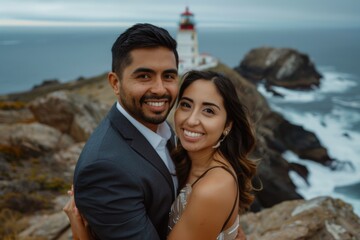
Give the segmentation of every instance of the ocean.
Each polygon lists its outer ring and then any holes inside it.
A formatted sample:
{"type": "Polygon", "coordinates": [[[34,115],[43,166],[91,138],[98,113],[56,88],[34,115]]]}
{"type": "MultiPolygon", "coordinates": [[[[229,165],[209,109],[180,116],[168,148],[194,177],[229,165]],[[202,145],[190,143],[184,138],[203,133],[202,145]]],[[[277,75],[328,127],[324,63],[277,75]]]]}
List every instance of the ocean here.
{"type": "MultiPolygon", "coordinates": [[[[265,91],[263,86],[259,84],[258,89],[267,99],[274,110],[280,112],[290,121],[316,133],[321,142],[328,150],[331,157],[341,161],[350,161],[355,168],[345,165],[342,170],[334,171],[310,161],[299,159],[291,152],[284,153],[284,157],[289,161],[296,162],[306,165],[310,172],[309,179],[310,187],[295,173],[291,172],[290,176],[297,186],[298,191],[307,199],[325,195],[342,199],[352,205],[356,213],[360,216],[360,83],[360,29],[228,29],[198,29],[199,46],[200,52],[211,54],[230,67],[236,67],[250,49],[264,46],[288,48],[293,48],[308,55],[323,76],[320,88],[310,91],[293,91],[279,88],[275,89],[284,95],[284,98],[275,97],[265,91]],[[351,188],[344,190],[334,189],[353,184],[351,188]]],[[[0,95],[28,90],[45,80],[57,79],[62,82],[76,79],[80,77],[90,77],[109,71],[111,64],[111,57],[110,48],[118,35],[125,28],[66,28],[0,27],[0,95]]],[[[170,33],[175,37],[176,29],[169,28],[170,33]]]]}

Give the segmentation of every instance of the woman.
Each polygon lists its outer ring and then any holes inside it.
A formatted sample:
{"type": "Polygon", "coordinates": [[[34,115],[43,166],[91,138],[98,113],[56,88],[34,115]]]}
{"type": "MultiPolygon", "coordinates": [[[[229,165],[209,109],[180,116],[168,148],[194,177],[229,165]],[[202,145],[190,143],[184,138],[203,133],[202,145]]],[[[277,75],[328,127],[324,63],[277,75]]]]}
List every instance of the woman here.
{"type": "MultiPolygon", "coordinates": [[[[179,92],[177,106],[174,117],[175,129],[179,142],[173,157],[176,167],[176,171],[179,183],[179,194],[172,207],[170,215],[169,232],[168,239],[174,240],[181,239],[235,239],[239,228],[239,213],[248,208],[253,199],[251,180],[256,171],[256,163],[250,160],[248,156],[254,147],[255,141],[254,135],[244,106],[239,100],[234,86],[229,79],[215,72],[191,71],[185,75],[179,92]]],[[[68,214],[71,221],[74,234],[81,235],[80,239],[88,239],[86,228],[79,214],[68,214]]]]}

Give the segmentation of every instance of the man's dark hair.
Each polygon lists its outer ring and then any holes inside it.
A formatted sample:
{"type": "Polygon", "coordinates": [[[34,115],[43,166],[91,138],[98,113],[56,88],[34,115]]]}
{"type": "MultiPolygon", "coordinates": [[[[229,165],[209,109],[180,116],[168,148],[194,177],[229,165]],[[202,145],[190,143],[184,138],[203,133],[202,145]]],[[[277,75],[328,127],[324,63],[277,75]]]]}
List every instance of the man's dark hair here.
{"type": "Polygon", "coordinates": [[[163,28],[155,26],[151,24],[145,23],[140,23],[134,25],[121,34],[114,43],[111,50],[112,52],[112,71],[118,74],[119,78],[122,79],[122,75],[124,68],[131,64],[132,60],[130,56],[130,52],[135,49],[142,48],[147,48],[164,47],[169,49],[173,51],[176,59],[176,65],[178,66],[179,61],[178,57],[177,48],[176,50],[177,45],[176,41],[172,38],[168,31],[163,28]]]}

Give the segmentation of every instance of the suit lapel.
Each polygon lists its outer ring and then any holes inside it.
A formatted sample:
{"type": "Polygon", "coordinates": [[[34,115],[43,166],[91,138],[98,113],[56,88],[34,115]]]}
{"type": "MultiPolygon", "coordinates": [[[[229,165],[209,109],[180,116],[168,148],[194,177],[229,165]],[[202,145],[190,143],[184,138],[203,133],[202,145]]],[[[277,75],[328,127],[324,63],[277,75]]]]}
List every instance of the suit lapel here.
{"type": "Polygon", "coordinates": [[[172,194],[174,191],[174,187],[172,179],[170,173],[165,164],[155,150],[150,144],[147,140],[128,120],[116,107],[115,103],[109,112],[108,117],[112,123],[114,128],[129,142],[129,145],[147,161],[153,165],[164,177],[166,179],[172,190],[172,194]]]}

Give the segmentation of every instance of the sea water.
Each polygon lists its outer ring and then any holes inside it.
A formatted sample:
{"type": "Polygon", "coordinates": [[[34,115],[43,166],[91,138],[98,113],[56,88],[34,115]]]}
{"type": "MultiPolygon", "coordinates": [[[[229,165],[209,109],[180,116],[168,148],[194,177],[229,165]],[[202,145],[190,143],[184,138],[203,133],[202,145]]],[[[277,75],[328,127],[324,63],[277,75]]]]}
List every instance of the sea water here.
{"type": "MultiPolygon", "coordinates": [[[[275,88],[284,98],[275,97],[268,93],[260,83],[258,90],[267,98],[272,108],[281,113],[290,121],[316,133],[320,141],[328,150],[330,157],[338,160],[351,162],[354,168],[347,165],[341,170],[335,171],[311,161],[300,159],[292,152],[287,152],[283,155],[288,161],[301,163],[307,166],[310,172],[309,179],[310,186],[306,185],[296,173],[290,172],[291,177],[296,184],[299,192],[307,199],[325,195],[343,199],[354,207],[356,213],[360,216],[360,200],[357,194],[344,194],[334,191],[335,187],[360,182],[360,44],[360,29],[243,29],[239,28],[207,29],[198,26],[199,52],[211,54],[230,67],[236,67],[244,57],[251,49],[265,46],[272,47],[293,48],[308,55],[318,70],[323,76],[320,87],[311,91],[293,91],[280,88],[275,88]]],[[[62,82],[76,79],[80,77],[89,77],[109,71],[111,67],[111,46],[119,34],[125,28],[74,28],[14,27],[8,28],[0,26],[0,94],[25,91],[40,83],[44,80],[57,79],[62,82]]],[[[176,28],[169,28],[170,33],[176,38],[176,28]]],[[[354,193],[360,191],[360,189],[353,189],[354,193]]]]}

